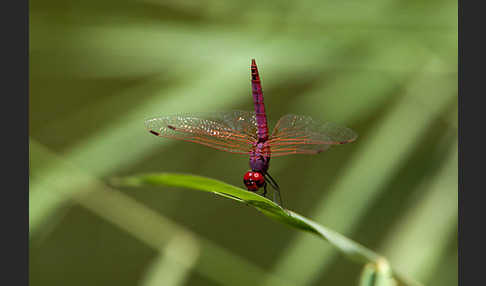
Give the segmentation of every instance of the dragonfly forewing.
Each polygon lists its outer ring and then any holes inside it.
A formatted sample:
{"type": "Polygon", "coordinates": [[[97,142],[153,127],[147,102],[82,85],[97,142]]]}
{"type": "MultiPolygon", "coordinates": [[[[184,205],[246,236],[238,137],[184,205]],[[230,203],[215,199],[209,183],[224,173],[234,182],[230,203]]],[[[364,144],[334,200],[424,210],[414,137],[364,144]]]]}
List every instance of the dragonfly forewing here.
{"type": "Polygon", "coordinates": [[[235,153],[248,154],[257,138],[257,125],[254,112],[240,111],[232,111],[228,112],[200,113],[187,113],[164,116],[147,119],[145,123],[146,128],[153,134],[162,137],[171,138],[200,144],[220,150],[235,153]]]}
{"type": "Polygon", "coordinates": [[[354,131],[346,127],[330,122],[321,122],[314,120],[308,116],[289,114],[280,118],[273,130],[272,134],[266,144],[270,149],[272,157],[293,154],[315,154],[326,150],[333,145],[344,144],[354,141],[358,136],[354,131]]]}

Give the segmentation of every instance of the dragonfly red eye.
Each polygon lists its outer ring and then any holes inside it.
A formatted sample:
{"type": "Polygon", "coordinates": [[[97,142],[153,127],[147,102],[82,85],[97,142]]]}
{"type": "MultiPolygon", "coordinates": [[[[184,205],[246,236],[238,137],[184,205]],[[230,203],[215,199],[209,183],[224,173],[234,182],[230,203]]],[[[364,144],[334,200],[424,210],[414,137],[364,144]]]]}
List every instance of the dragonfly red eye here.
{"type": "Polygon", "coordinates": [[[244,176],[244,183],[248,190],[252,191],[256,191],[260,188],[264,186],[265,182],[265,178],[264,177],[260,172],[248,171],[244,176]]]}

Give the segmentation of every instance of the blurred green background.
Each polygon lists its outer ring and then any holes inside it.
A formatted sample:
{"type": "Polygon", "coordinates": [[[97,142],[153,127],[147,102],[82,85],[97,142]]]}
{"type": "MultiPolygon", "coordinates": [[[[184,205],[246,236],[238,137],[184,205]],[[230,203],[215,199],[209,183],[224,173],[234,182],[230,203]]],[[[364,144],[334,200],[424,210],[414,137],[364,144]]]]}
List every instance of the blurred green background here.
{"type": "Polygon", "coordinates": [[[336,147],[317,156],[294,155],[272,159],[270,173],[279,182],[286,207],[304,215],[386,256],[395,269],[428,285],[457,285],[457,1],[276,1],[156,0],[86,1],[30,0],[30,285],[356,285],[363,266],[350,262],[323,240],[271,221],[251,208],[200,192],[171,188],[116,189],[107,184],[109,178],[147,172],[182,172],[211,177],[242,187],[242,176],[248,168],[248,158],[185,142],[155,138],[144,129],[145,118],[178,112],[252,110],[249,69],[251,57],[257,58],[270,122],[287,113],[302,114],[348,126],[361,135],[355,143],[336,147]]]}

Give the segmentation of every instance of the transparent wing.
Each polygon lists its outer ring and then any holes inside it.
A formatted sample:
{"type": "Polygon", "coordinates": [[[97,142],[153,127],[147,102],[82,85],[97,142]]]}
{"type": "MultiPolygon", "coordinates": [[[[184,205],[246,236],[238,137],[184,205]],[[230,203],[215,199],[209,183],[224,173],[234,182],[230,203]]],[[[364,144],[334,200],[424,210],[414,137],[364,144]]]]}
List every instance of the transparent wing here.
{"type": "Polygon", "coordinates": [[[254,112],[244,111],[232,111],[228,112],[202,113],[180,114],[152,118],[145,121],[146,128],[153,134],[162,137],[171,138],[201,144],[213,148],[224,151],[243,154],[247,154],[251,148],[253,143],[257,140],[257,124],[254,112]]]}
{"type": "Polygon", "coordinates": [[[358,136],[353,130],[330,122],[322,122],[314,121],[311,117],[289,114],[280,118],[274,129],[270,138],[265,144],[270,147],[271,157],[293,154],[316,154],[326,150],[333,145],[349,143],[355,140],[358,136]]]}

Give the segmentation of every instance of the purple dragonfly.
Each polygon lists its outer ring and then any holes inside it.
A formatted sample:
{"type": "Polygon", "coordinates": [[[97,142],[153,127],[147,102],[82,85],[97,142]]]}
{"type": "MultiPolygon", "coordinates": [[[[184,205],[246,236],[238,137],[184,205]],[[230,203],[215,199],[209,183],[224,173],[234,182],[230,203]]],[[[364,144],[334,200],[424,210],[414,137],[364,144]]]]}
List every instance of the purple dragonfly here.
{"type": "MultiPolygon", "coordinates": [[[[357,138],[357,134],[351,129],[329,122],[319,123],[307,116],[288,114],[280,118],[270,136],[266,116],[261,83],[256,62],[252,58],[251,67],[251,83],[255,112],[245,111],[231,111],[227,112],[179,114],[152,118],[145,121],[145,125],[149,132],[157,136],[182,140],[197,143],[220,150],[233,153],[249,155],[250,170],[244,175],[243,181],[248,190],[255,192],[260,188],[264,188],[263,197],[267,192],[267,182],[278,194],[281,205],[280,189],[277,183],[268,173],[270,158],[280,156],[294,154],[317,154],[328,149],[330,146],[352,142],[357,138]]],[[[274,191],[274,201],[276,202],[274,191]]]]}

